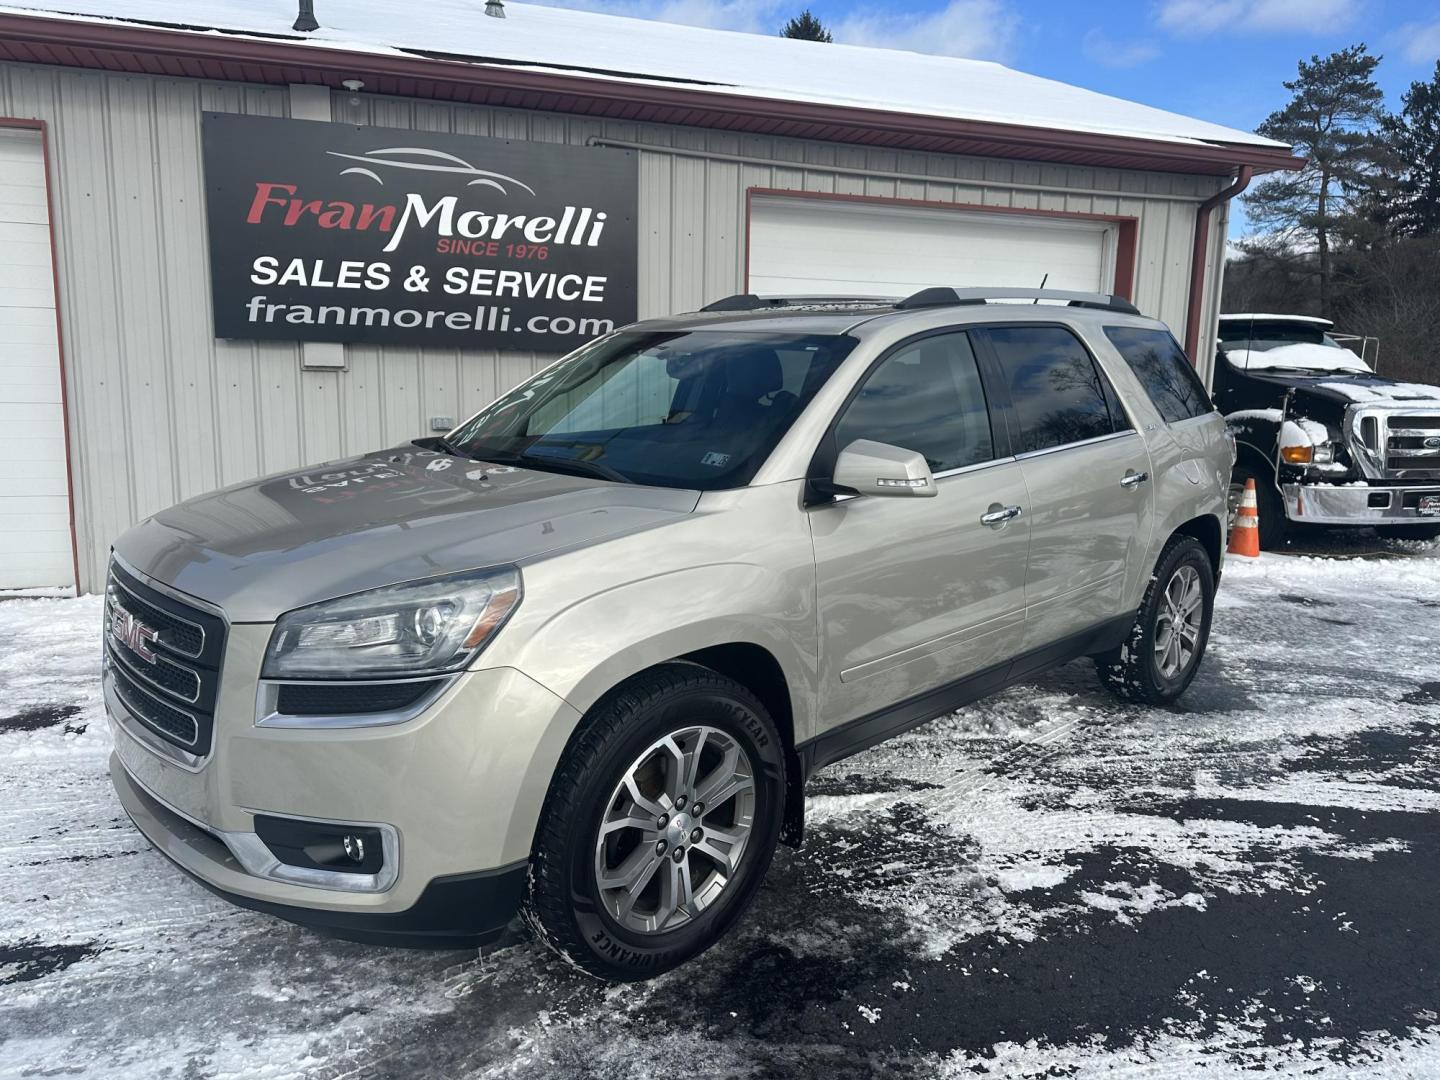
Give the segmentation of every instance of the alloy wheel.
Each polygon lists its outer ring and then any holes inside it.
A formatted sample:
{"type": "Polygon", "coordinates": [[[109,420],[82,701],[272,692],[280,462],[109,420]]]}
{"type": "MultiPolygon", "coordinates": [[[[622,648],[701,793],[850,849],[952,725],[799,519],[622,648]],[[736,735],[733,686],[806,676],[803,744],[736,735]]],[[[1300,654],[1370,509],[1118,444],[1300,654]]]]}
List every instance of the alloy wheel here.
{"type": "Polygon", "coordinates": [[[595,843],[594,872],[599,894],[612,919],[628,930],[644,934],[666,933],[690,922],[715,903],[732,881],[751,836],[755,811],[755,780],[751,761],[737,739],[721,730],[710,726],[691,726],[677,729],[653,743],[630,764],[608,800],[595,843]]]}
{"type": "Polygon", "coordinates": [[[1154,640],[1155,663],[1160,674],[1167,679],[1176,679],[1186,671],[1195,658],[1203,615],[1204,595],[1199,573],[1193,566],[1181,565],[1175,572],[1165,587],[1156,621],[1154,640]]]}

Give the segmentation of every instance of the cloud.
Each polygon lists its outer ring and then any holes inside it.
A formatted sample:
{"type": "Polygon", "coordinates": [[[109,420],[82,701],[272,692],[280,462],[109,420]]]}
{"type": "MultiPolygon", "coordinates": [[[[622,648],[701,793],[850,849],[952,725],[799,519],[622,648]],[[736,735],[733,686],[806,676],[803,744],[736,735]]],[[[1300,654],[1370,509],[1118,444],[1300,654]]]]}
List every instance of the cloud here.
{"type": "Polygon", "coordinates": [[[1429,24],[1411,23],[1401,27],[1398,36],[1400,43],[1400,51],[1406,60],[1416,64],[1429,65],[1440,59],[1440,20],[1429,24]]]}
{"type": "Polygon", "coordinates": [[[1139,39],[1128,41],[1112,39],[1097,28],[1093,28],[1084,35],[1081,43],[1082,51],[1088,59],[1103,66],[1114,68],[1132,68],[1145,63],[1157,57],[1162,50],[1152,41],[1139,39]]]}
{"type": "Polygon", "coordinates": [[[1311,29],[1340,30],[1354,20],[1360,6],[1360,0],[1161,0],[1156,13],[1156,21],[1164,29],[1179,36],[1195,37],[1227,32],[1256,33],[1279,33],[1311,29]]]}
{"type": "Polygon", "coordinates": [[[587,10],[658,21],[776,36],[790,16],[799,12],[789,0],[634,0],[547,0],[556,6],[587,10]]]}
{"type": "MultiPolygon", "coordinates": [[[[939,11],[912,14],[890,11],[850,15],[824,20],[836,42],[947,55],[993,59],[1009,55],[1019,21],[1000,0],[951,0],[939,11]]],[[[806,6],[801,0],[555,0],[547,1],[562,6],[646,19],[775,36],[787,20],[806,6]]]]}
{"type": "Polygon", "coordinates": [[[1010,54],[1019,22],[1019,18],[998,0],[950,0],[943,9],[932,12],[911,14],[889,11],[879,14],[850,14],[837,21],[832,28],[836,42],[953,56],[998,59],[1010,54]]]}

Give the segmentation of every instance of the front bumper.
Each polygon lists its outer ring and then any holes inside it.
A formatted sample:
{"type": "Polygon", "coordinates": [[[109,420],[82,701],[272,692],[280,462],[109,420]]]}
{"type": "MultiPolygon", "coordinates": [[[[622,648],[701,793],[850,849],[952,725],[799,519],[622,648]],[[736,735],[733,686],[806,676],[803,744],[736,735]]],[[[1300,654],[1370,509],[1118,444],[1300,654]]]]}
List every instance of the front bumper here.
{"type": "Polygon", "coordinates": [[[237,623],[230,628],[216,702],[213,744],[205,756],[186,762],[163,752],[107,684],[106,707],[116,748],[110,773],[123,807],[152,843],[202,884],[238,904],[350,938],[395,944],[445,946],[476,944],[501,930],[519,908],[535,828],[554,768],[580,716],[569,704],[513,668],[490,668],[464,673],[414,719],[379,727],[279,728],[256,724],[259,671],[270,627],[237,623]],[[378,874],[315,872],[284,864],[258,835],[259,822],[273,817],[295,822],[370,827],[384,837],[384,860],[378,874]]]}
{"type": "Polygon", "coordinates": [[[426,948],[469,948],[485,944],[500,935],[519,908],[527,886],[527,864],[436,878],[427,883],[414,904],[402,911],[319,908],[264,899],[254,894],[254,881],[221,837],[162,803],[131,776],[117,755],[111,754],[110,775],[123,808],[140,831],[158,850],[205,888],[236,905],[273,916],[347,940],[392,946],[426,948]]]}
{"type": "Polygon", "coordinates": [[[1371,525],[1440,524],[1440,516],[1420,514],[1417,507],[1421,496],[1440,496],[1440,487],[1351,485],[1341,486],[1290,483],[1281,485],[1287,519],[1297,522],[1324,525],[1371,525]]]}

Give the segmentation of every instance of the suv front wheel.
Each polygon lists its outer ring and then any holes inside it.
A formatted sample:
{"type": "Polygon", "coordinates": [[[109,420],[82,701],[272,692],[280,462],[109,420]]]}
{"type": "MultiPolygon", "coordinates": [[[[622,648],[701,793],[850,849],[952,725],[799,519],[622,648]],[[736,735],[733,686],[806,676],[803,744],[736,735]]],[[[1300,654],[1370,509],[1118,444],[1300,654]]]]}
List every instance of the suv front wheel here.
{"type": "Polygon", "coordinates": [[[698,664],[670,663],[637,676],[606,696],[592,709],[556,773],[546,801],[531,863],[530,890],[523,915],[545,943],[582,969],[604,978],[629,980],[653,977],[708,949],[743,914],[763,878],[778,839],[785,787],[784,754],[774,723],[759,700],[740,684],[698,664]]]}
{"type": "Polygon", "coordinates": [[[1159,706],[1174,700],[1187,688],[1197,672],[1207,644],[1213,611],[1215,585],[1213,566],[1204,547],[1193,536],[1173,536],[1164,549],[1128,637],[1120,647],[1095,657],[1102,681],[1121,699],[1159,706]]]}

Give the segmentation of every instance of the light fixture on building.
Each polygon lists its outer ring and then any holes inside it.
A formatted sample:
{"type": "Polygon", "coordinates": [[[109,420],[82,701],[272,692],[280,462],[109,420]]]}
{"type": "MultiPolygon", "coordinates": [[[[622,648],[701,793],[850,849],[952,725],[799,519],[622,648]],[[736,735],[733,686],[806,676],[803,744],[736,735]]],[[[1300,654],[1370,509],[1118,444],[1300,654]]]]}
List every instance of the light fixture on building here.
{"type": "Polygon", "coordinates": [[[315,16],[313,0],[299,0],[298,14],[292,28],[297,31],[309,32],[319,29],[319,24],[315,16]]]}
{"type": "Polygon", "coordinates": [[[359,92],[364,88],[365,84],[363,80],[352,78],[343,80],[340,85],[345,89],[351,92],[351,96],[348,101],[351,106],[358,106],[360,103],[359,92]]]}
{"type": "Polygon", "coordinates": [[[484,14],[488,16],[502,19],[506,17],[505,13],[503,0],[486,0],[484,14]]]}

